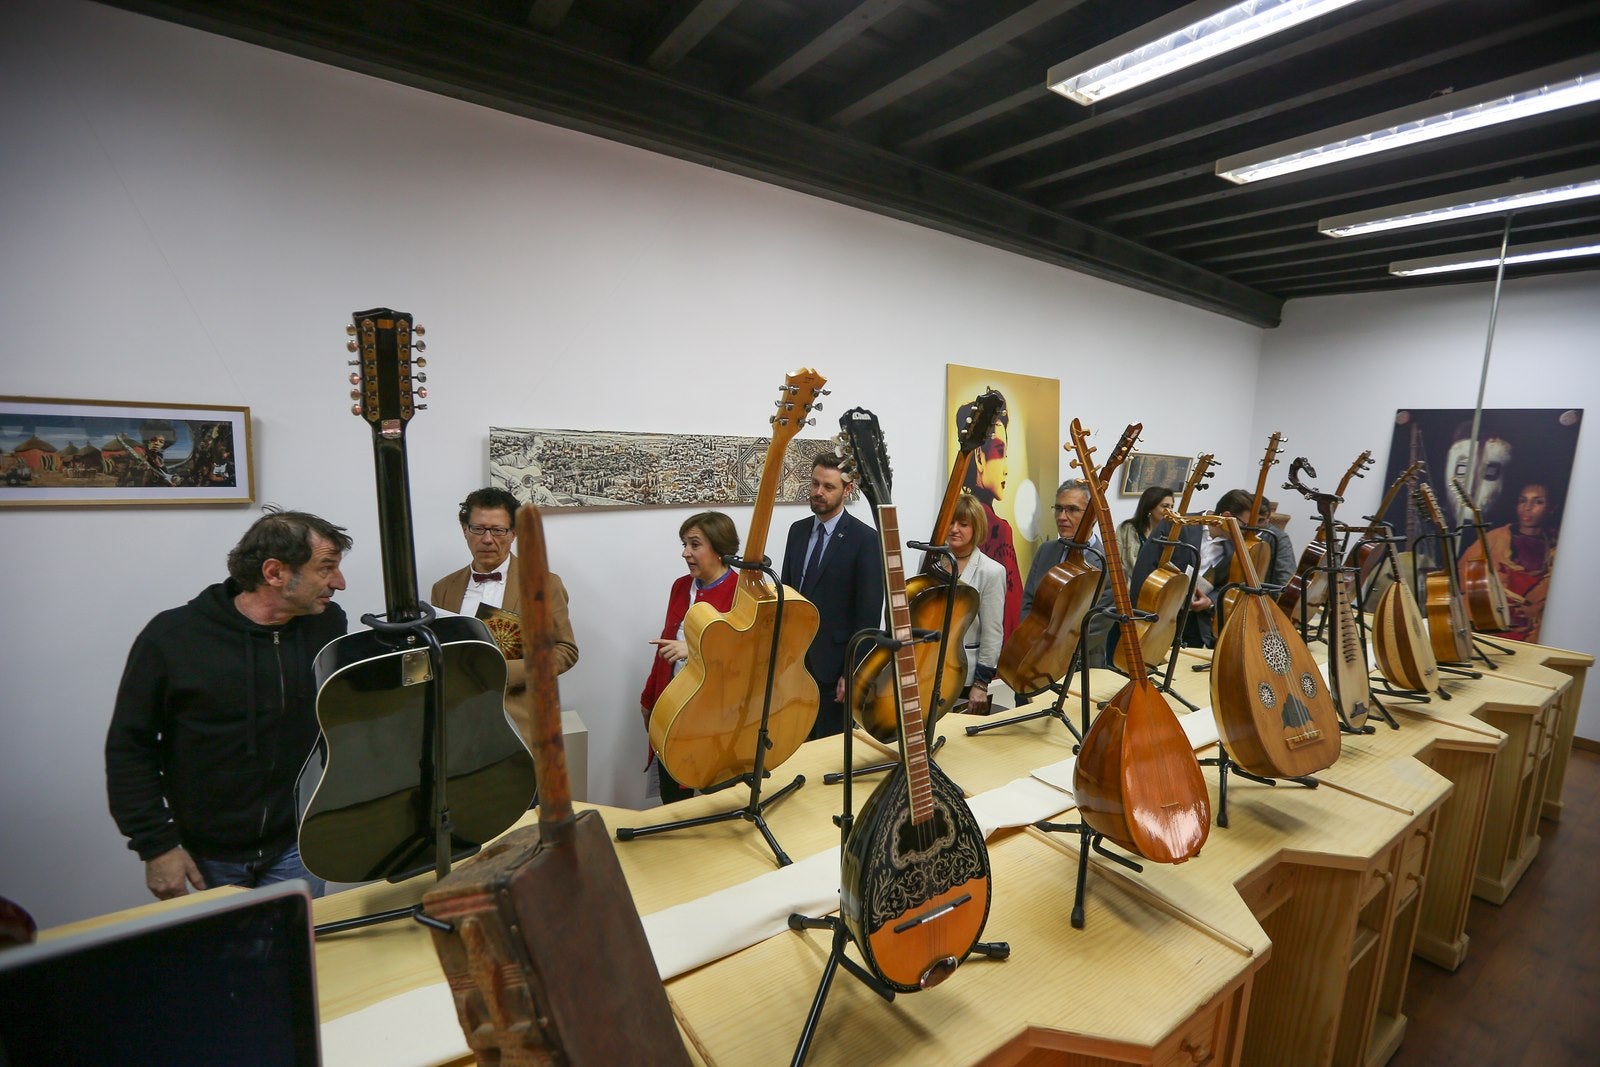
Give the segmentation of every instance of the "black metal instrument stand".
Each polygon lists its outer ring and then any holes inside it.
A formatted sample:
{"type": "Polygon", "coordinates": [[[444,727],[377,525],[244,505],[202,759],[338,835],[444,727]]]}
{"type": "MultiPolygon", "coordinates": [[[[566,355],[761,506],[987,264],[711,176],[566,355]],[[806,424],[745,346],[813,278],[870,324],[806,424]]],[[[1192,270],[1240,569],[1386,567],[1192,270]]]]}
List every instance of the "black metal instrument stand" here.
{"type": "MultiPolygon", "coordinates": [[[[1172,687],[1172,680],[1183,644],[1183,636],[1199,573],[1200,552],[1196,547],[1186,543],[1165,538],[1156,539],[1158,543],[1174,545],[1173,557],[1181,551],[1194,556],[1194,562],[1186,568],[1188,579],[1185,599],[1177,616],[1173,641],[1167,657],[1167,664],[1162,680],[1156,683],[1156,688],[1194,712],[1199,710],[1199,706],[1189,701],[1172,687]]],[[[1131,591],[1136,604],[1138,591],[1131,591]]]]}
{"type": "MultiPolygon", "coordinates": [[[[841,966],[888,1003],[894,1000],[896,992],[847,955],[845,949],[854,939],[841,913],[813,917],[791,912],[787,920],[789,928],[796,931],[812,929],[830,930],[832,934],[829,954],[791,1061],[791,1067],[800,1067],[805,1061],[837,969],[841,966]]],[[[840,829],[841,862],[853,828],[852,775],[842,776],[841,812],[833,818],[840,829]]],[[[900,650],[902,643],[884,631],[865,630],[853,635],[847,647],[847,663],[854,660],[857,647],[864,641],[870,641],[892,652],[900,650]]],[[[1009,957],[1010,947],[1007,942],[977,942],[968,953],[1001,960],[1009,957]]],[[[843,765],[851,768],[853,753],[853,730],[847,729],[842,733],[843,765]]],[[[846,707],[853,707],[853,671],[846,674],[846,707]]],[[[931,640],[932,634],[913,641],[931,640]]]]}
{"type": "Polygon", "coordinates": [[[725,564],[738,570],[759,570],[771,580],[776,591],[777,600],[761,715],[752,770],[712,786],[703,792],[712,793],[744,783],[749,789],[749,801],[741,807],[715,814],[643,827],[619,828],[614,832],[616,840],[621,841],[740,819],[755,825],[772,851],[780,868],[793,862],[780,846],[764,818],[765,810],[801,787],[805,781],[804,775],[797,775],[794,780],[766,798],[762,798],[762,783],[769,773],[765,767],[766,752],[773,747],[769,734],[769,722],[785,600],[784,587],[771,567],[771,560],[751,561],[729,554],[721,558],[725,564]]]}
{"type": "Polygon", "coordinates": [[[1221,828],[1228,828],[1228,777],[1230,773],[1260,784],[1275,786],[1280,781],[1291,782],[1312,789],[1317,788],[1320,783],[1315,778],[1299,776],[1288,776],[1277,779],[1259,775],[1246,771],[1233,761],[1224,744],[1218,740],[1218,756],[1199,759],[1198,763],[1204,766],[1214,766],[1219,768],[1219,800],[1216,813],[1216,825],[1221,828]]]}
{"type": "MultiPolygon", "coordinates": [[[[420,811],[416,837],[401,845],[395,861],[420,852],[432,844],[436,879],[442,879],[450,873],[452,861],[468,858],[480,850],[477,844],[452,853],[453,827],[447,798],[448,752],[446,725],[443,714],[443,649],[429,625],[436,617],[431,605],[422,603],[417,618],[396,622],[374,613],[363,615],[360,620],[379,634],[418,639],[427,646],[430,674],[424,707],[424,749],[419,758],[419,792],[432,797],[432,811],[425,816],[420,811]]],[[[420,902],[408,907],[388,910],[317,925],[313,929],[314,937],[409,918],[431,928],[449,931],[451,925],[426,915],[420,902]]],[[[386,878],[391,884],[407,880],[428,868],[407,869],[386,878]]]]}

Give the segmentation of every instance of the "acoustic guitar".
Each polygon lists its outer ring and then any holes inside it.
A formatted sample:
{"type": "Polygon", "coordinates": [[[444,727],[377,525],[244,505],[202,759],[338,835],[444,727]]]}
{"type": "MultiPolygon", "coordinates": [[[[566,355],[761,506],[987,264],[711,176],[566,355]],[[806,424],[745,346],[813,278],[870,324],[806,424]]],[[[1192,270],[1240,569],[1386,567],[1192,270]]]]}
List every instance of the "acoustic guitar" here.
{"type": "MultiPolygon", "coordinates": [[[[1036,693],[1066,675],[1080,644],[1084,622],[1101,584],[1102,572],[1083,548],[1071,548],[1064,559],[1044,574],[1037,588],[1028,615],[1013,632],[1003,648],[997,668],[997,675],[1017,694],[1036,693]]],[[[1107,484],[1137,443],[1139,426],[1129,426],[1098,475],[1102,484],[1107,484]]],[[[1080,520],[1072,539],[1076,544],[1085,544],[1096,519],[1091,509],[1080,520]]]]}
{"type": "MultiPolygon", "coordinates": [[[[1278,603],[1287,615],[1294,612],[1303,596],[1308,607],[1318,607],[1327,601],[1327,586],[1326,575],[1322,568],[1332,542],[1325,540],[1331,533],[1324,527],[1305,547],[1297,564],[1295,572],[1279,595],[1278,603]]],[[[1364,476],[1365,469],[1373,463],[1371,450],[1365,450],[1354,460],[1332,495],[1342,501],[1352,480],[1364,476]]]]}
{"type": "Polygon", "coordinates": [[[1507,597],[1496,565],[1487,557],[1486,528],[1478,505],[1457,479],[1452,479],[1451,485],[1472,515],[1472,524],[1477,531],[1479,551],[1476,555],[1464,555],[1460,560],[1460,583],[1466,599],[1466,604],[1473,626],[1480,630],[1503,631],[1510,628],[1511,619],[1507,597]]]}
{"type": "Polygon", "coordinates": [[[889,678],[900,713],[900,760],[888,778],[879,783],[854,820],[842,854],[841,914],[872,974],[896,991],[911,992],[937,985],[950,976],[980,938],[991,900],[990,870],[983,833],[959,789],[929,761],[918,674],[912,651],[912,625],[896,510],[890,500],[890,468],[875,415],[862,409],[851,409],[841,420],[856,477],[876,513],[881,539],[892,636],[900,643],[889,678]]]}
{"type": "MultiPolygon", "coordinates": [[[[1465,606],[1454,563],[1456,556],[1454,534],[1447,525],[1431,486],[1424,482],[1413,492],[1413,500],[1420,514],[1426,517],[1439,531],[1443,566],[1438,570],[1427,573],[1424,579],[1424,608],[1432,648],[1436,659],[1442,662],[1467,662],[1472,656],[1472,626],[1465,606]]],[[[1420,565],[1420,552],[1417,556],[1420,565]]]]}
{"type": "Polygon", "coordinates": [[[1402,579],[1394,551],[1385,551],[1389,546],[1370,546],[1379,550],[1379,558],[1388,560],[1391,582],[1379,599],[1373,614],[1373,644],[1376,663],[1383,676],[1391,683],[1403,689],[1418,692],[1434,692],[1440,684],[1437,663],[1420,611],[1409,583],[1402,579]]]}
{"type": "MultiPolygon", "coordinates": [[[[1155,862],[1180,863],[1197,854],[1208,837],[1211,815],[1209,795],[1191,744],[1160,690],[1148,679],[1137,634],[1131,626],[1123,633],[1135,666],[1126,685],[1107,704],[1084,735],[1074,769],[1074,791],[1081,818],[1091,829],[1129,851],[1155,862]]],[[[1076,418],[1069,429],[1076,454],[1073,464],[1084,472],[1105,550],[1106,576],[1118,612],[1128,617],[1133,611],[1127,579],[1102,485],[1094,474],[1093,453],[1086,431],[1076,418]]],[[[1139,425],[1128,428],[1137,437],[1139,425]]]]}
{"type": "Polygon", "coordinates": [[[1213,649],[1211,679],[1212,708],[1220,738],[1235,763],[1250,773],[1277,778],[1304,776],[1336,762],[1341,746],[1337,713],[1318,666],[1300,635],[1271,597],[1261,590],[1253,559],[1247,553],[1238,522],[1230,516],[1206,516],[1196,520],[1225,526],[1244,567],[1247,587],[1235,611],[1230,613],[1213,649]]]}
{"type": "MultiPolygon", "coordinates": [[[[780,628],[778,592],[760,571],[742,570],[730,610],[724,615],[704,601],[691,606],[682,623],[689,657],[655,703],[649,722],[650,742],[670,774],[685,787],[703,789],[753,772],[769,672],[773,677],[765,769],[776,768],[805,742],[819,709],[819,692],[805,665],[805,655],[819,627],[818,609],[797,591],[784,586],[780,628]]],[[[771,424],[772,434],[744,548],[745,559],[762,559],[787,445],[798,433],[821,394],[826,380],[814,370],[804,369],[786,377],[771,424]]]]}
{"type": "MultiPolygon", "coordinates": [[[[1163,548],[1158,563],[1141,585],[1135,598],[1138,611],[1154,614],[1153,620],[1135,622],[1141,650],[1148,650],[1153,655],[1161,655],[1171,647],[1177,635],[1178,620],[1189,604],[1189,570],[1179,568],[1172,563],[1176,544],[1168,544],[1163,548]]],[[[1215,461],[1212,453],[1203,453],[1197,456],[1175,511],[1178,515],[1188,513],[1194,493],[1207,487],[1206,479],[1215,461]]],[[[1113,657],[1114,664],[1125,673],[1132,673],[1132,657],[1119,638],[1113,657]]],[[[1176,542],[1177,523],[1168,527],[1170,541],[1176,542]]],[[[1198,560],[1187,565],[1191,568],[1198,565],[1198,560]]],[[[1125,566],[1131,566],[1131,561],[1124,561],[1125,566]]]]}
{"type": "MultiPolygon", "coordinates": [[[[941,676],[938,641],[917,644],[914,652],[920,689],[931,696],[938,680],[939,705],[929,705],[927,716],[930,726],[963,696],[968,664],[961,637],[978,611],[978,590],[960,583],[951,584],[938,575],[929,573],[913,575],[906,583],[913,629],[947,632],[946,649],[941,676]],[[946,630],[947,607],[950,621],[946,630]]],[[[891,681],[896,657],[881,647],[873,647],[854,670],[855,720],[880,742],[892,739],[898,731],[898,710],[891,681]]],[[[1004,396],[992,388],[975,398],[967,425],[959,428],[958,451],[928,544],[946,544],[955,509],[973,452],[987,442],[1004,404],[1004,396]]]]}
{"type": "MultiPolygon", "coordinates": [[[[328,643],[313,661],[318,690],[316,709],[326,751],[324,768],[300,822],[299,845],[306,867],[329,881],[352,882],[401,877],[437,866],[435,829],[440,785],[445,789],[453,853],[467,852],[501,834],[525,812],[536,788],[534,762],[505,709],[506,661],[484,624],[475,618],[443,617],[427,623],[443,654],[437,663],[418,633],[357,632],[328,643]],[[447,769],[435,762],[442,730],[447,769]]],[[[393,623],[419,620],[427,611],[418,599],[404,433],[425,392],[423,375],[414,372],[413,337],[424,332],[406,313],[380,308],[353,315],[352,412],[369,424],[374,451],[387,621],[393,623]]]]}
{"type": "MultiPolygon", "coordinates": [[[[1361,729],[1369,715],[1371,698],[1369,674],[1364,645],[1353,609],[1353,575],[1341,570],[1334,585],[1333,611],[1328,621],[1330,628],[1329,672],[1335,699],[1335,709],[1343,723],[1353,730],[1361,729]]],[[[1285,487],[1293,488],[1315,504],[1319,514],[1321,543],[1325,545],[1336,544],[1335,510],[1343,497],[1339,494],[1323,494],[1300,481],[1301,472],[1315,478],[1316,472],[1304,457],[1296,457],[1291,466],[1285,487]]],[[[1348,483],[1348,477],[1340,482],[1341,491],[1348,483]]]]}

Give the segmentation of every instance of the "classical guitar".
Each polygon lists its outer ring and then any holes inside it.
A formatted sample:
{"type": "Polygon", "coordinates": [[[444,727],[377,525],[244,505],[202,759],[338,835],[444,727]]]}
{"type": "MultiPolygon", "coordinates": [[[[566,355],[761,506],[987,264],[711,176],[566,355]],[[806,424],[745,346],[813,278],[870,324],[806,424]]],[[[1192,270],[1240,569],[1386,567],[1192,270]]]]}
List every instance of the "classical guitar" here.
{"type": "MultiPolygon", "coordinates": [[[[1432,648],[1436,659],[1443,662],[1467,662],[1472,656],[1472,629],[1453,562],[1456,557],[1454,535],[1447,525],[1431,486],[1424,481],[1413,493],[1413,499],[1419,512],[1428,518],[1439,531],[1441,557],[1445,562],[1439,570],[1428,572],[1424,579],[1424,606],[1432,648]]],[[[1415,553],[1420,566],[1422,553],[1415,553]]]]}
{"type": "MultiPolygon", "coordinates": [[[[1208,836],[1211,814],[1209,795],[1191,744],[1163,695],[1147,677],[1137,633],[1129,627],[1123,633],[1135,666],[1126,685],[1105,705],[1084,736],[1074,769],[1074,791],[1081,818],[1091,829],[1129,851],[1155,862],[1179,863],[1197,854],[1208,836]]],[[[1076,455],[1072,465],[1083,471],[1104,544],[1107,580],[1118,612],[1129,617],[1134,608],[1103,488],[1095,474],[1088,433],[1075,418],[1069,428],[1076,455]]]]}
{"type": "MultiPolygon", "coordinates": [[[[1386,545],[1369,542],[1359,542],[1350,548],[1345,558],[1344,567],[1357,569],[1356,584],[1358,592],[1366,592],[1373,575],[1389,553],[1386,545]]],[[[1423,469],[1421,461],[1413,461],[1394,481],[1388,488],[1377,510],[1372,517],[1373,523],[1380,523],[1405,485],[1423,469]]]]}
{"type": "MultiPolygon", "coordinates": [[[[1310,541],[1302,552],[1294,573],[1278,597],[1279,606],[1287,613],[1293,612],[1303,596],[1308,606],[1315,607],[1325,603],[1327,598],[1326,575],[1322,569],[1331,543],[1325,539],[1330,535],[1324,524],[1318,536],[1310,541]]],[[[1373,463],[1371,450],[1365,450],[1355,460],[1342,478],[1333,495],[1341,501],[1352,480],[1364,476],[1365,469],[1373,463]]]]}
{"type": "MultiPolygon", "coordinates": [[[[962,696],[969,664],[960,638],[979,609],[977,590],[961,583],[950,584],[940,576],[929,573],[913,575],[906,584],[913,629],[946,632],[946,652],[941,675],[938,641],[917,644],[915,652],[920,689],[931,697],[938,680],[939,705],[927,708],[930,726],[962,696]],[[946,630],[947,607],[950,621],[946,630]]],[[[880,742],[892,739],[898,731],[897,707],[891,682],[895,656],[877,646],[868,652],[854,672],[855,720],[880,742]]],[[[974,451],[989,439],[994,423],[1004,406],[1003,396],[992,388],[974,399],[967,425],[959,428],[958,452],[928,544],[942,545],[947,541],[955,508],[974,451]]]]}
{"type": "Polygon", "coordinates": [[[1439,680],[1436,658],[1410,584],[1403,580],[1393,551],[1380,551],[1379,558],[1388,560],[1391,582],[1379,599],[1373,614],[1373,645],[1377,667],[1387,680],[1400,688],[1417,692],[1432,692],[1438,688],[1439,680]]]}
{"type": "MultiPolygon", "coordinates": [[[[525,812],[536,788],[533,758],[505,712],[506,660],[481,620],[447,616],[427,623],[442,652],[437,661],[418,631],[368,631],[349,634],[325,646],[313,663],[319,687],[316,709],[326,751],[324,768],[300,822],[299,845],[307,869],[330,881],[353,882],[398,877],[434,866],[440,786],[447,802],[451,852],[467,851],[501,834],[525,812]],[[447,769],[435,762],[442,731],[447,769]]],[[[410,315],[381,307],[353,315],[351,351],[356,352],[352,412],[369,424],[374,451],[387,622],[415,622],[428,613],[418,598],[404,433],[425,392],[412,351],[424,349],[410,315]]]]}
{"type": "MultiPolygon", "coordinates": [[[[648,723],[651,743],[670,774],[684,786],[702,789],[753,772],[769,671],[773,679],[765,769],[777,767],[805,742],[819,709],[819,690],[805,666],[805,654],[820,625],[817,608],[797,591],[784,586],[780,626],[779,593],[760,571],[742,570],[731,609],[723,615],[705,601],[691,606],[683,623],[689,658],[658,699],[648,723]]],[[[762,559],[787,444],[796,436],[822,392],[826,380],[814,370],[804,369],[789,375],[779,391],[778,412],[771,418],[772,434],[744,548],[745,559],[762,559]]]]}
{"type": "Polygon", "coordinates": [[[1472,554],[1470,547],[1460,560],[1460,583],[1466,598],[1466,604],[1474,627],[1481,630],[1502,631],[1509,629],[1511,620],[1506,593],[1496,566],[1487,556],[1485,539],[1487,531],[1478,505],[1458,480],[1452,478],[1451,485],[1472,515],[1472,523],[1478,534],[1478,553],[1472,554]]]}
{"type": "Polygon", "coordinates": [[[1341,748],[1337,714],[1319,668],[1300,635],[1270,596],[1260,586],[1253,559],[1247,554],[1238,522],[1230,516],[1206,516],[1201,521],[1224,525],[1244,566],[1246,589],[1236,610],[1230,613],[1213,649],[1211,679],[1212,709],[1221,740],[1236,764],[1253,774],[1274,777],[1301,777],[1335,763],[1341,748]]]}
{"type": "MultiPolygon", "coordinates": [[[[997,669],[998,676],[1018,694],[1036,693],[1067,674],[1080,643],[1083,626],[1101,583],[1102,568],[1090,558],[1084,548],[1070,548],[1065,558],[1043,575],[1033,599],[1029,615],[1016,628],[1002,650],[997,669]]],[[[1130,426],[1100,470],[1100,482],[1105,485],[1135,447],[1141,425],[1130,426]]],[[[1072,539],[1078,545],[1086,543],[1096,516],[1091,509],[1081,518],[1072,539]]]]}
{"type": "MultiPolygon", "coordinates": [[[[1163,548],[1158,563],[1141,585],[1135,598],[1138,611],[1154,614],[1153,620],[1135,622],[1141,648],[1159,656],[1172,646],[1177,634],[1178,621],[1189,602],[1189,570],[1198,565],[1197,559],[1188,564],[1188,569],[1180,569],[1172,563],[1176,545],[1170,543],[1163,548]]],[[[1215,461],[1212,453],[1198,454],[1175,511],[1187,515],[1195,491],[1208,487],[1206,480],[1215,461]]],[[[1131,673],[1132,657],[1119,639],[1112,658],[1115,665],[1125,673],[1131,673]]],[[[1170,541],[1176,542],[1177,525],[1168,526],[1170,541]]],[[[1132,561],[1124,561],[1125,566],[1132,567],[1132,561]]]]}
{"type": "Polygon", "coordinates": [[[861,409],[851,409],[841,421],[858,482],[875,509],[881,538],[892,636],[900,643],[890,677],[900,715],[900,760],[887,779],[879,783],[854,820],[842,856],[841,914],[870,971],[894,990],[910,993],[946,980],[976,943],[986,922],[991,894],[988,856],[981,829],[957,787],[929,761],[918,674],[911,646],[912,627],[896,510],[890,500],[890,471],[876,417],[861,409]]]}
{"type": "MultiPolygon", "coordinates": [[[[1371,697],[1369,675],[1364,646],[1353,610],[1353,575],[1341,570],[1334,585],[1333,611],[1328,619],[1330,656],[1329,665],[1336,710],[1344,724],[1352,729],[1361,729],[1369,715],[1371,697]]],[[[1339,494],[1324,494],[1300,482],[1301,472],[1313,478],[1317,474],[1303,456],[1293,460],[1285,488],[1293,488],[1315,504],[1320,518],[1320,538],[1323,545],[1336,545],[1335,511],[1342,498],[1339,494]]],[[[1341,482],[1341,490],[1348,484],[1348,478],[1341,482]]]]}

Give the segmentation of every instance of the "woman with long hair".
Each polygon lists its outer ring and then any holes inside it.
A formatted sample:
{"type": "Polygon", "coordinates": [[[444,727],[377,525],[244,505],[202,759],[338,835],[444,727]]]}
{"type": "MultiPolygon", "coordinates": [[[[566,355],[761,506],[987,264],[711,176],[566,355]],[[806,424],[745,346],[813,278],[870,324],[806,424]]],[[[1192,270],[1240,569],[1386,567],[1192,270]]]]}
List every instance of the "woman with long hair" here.
{"type": "Polygon", "coordinates": [[[1135,561],[1144,542],[1157,525],[1165,521],[1171,516],[1174,499],[1174,490],[1164,486],[1149,486],[1142,492],[1133,517],[1120,523],[1117,528],[1117,540],[1124,566],[1130,575],[1135,561]]]}

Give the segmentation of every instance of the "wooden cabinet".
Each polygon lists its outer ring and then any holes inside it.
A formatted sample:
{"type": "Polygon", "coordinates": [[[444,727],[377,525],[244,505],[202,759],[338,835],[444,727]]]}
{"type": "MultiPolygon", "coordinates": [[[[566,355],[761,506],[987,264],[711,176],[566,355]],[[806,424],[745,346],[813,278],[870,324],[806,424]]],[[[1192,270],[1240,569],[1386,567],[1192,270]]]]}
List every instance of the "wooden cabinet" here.
{"type": "Polygon", "coordinates": [[[1473,893],[1495,904],[1504,903],[1539,850],[1538,822],[1543,810],[1554,745],[1552,731],[1562,690],[1547,689],[1510,678],[1489,676],[1471,683],[1471,694],[1483,698],[1472,715],[1504,732],[1508,738],[1495,769],[1473,893]]]}

